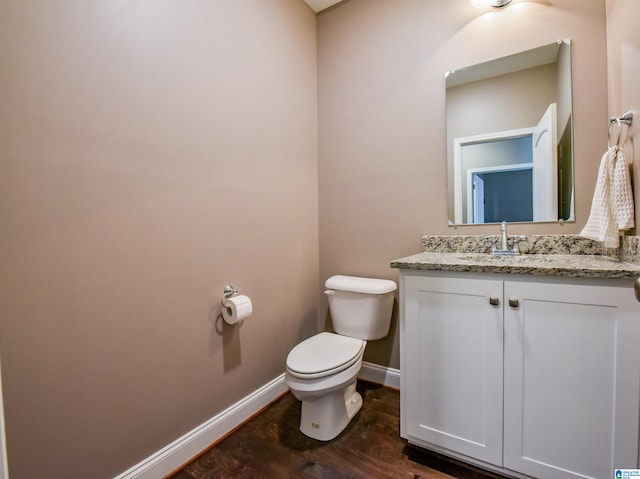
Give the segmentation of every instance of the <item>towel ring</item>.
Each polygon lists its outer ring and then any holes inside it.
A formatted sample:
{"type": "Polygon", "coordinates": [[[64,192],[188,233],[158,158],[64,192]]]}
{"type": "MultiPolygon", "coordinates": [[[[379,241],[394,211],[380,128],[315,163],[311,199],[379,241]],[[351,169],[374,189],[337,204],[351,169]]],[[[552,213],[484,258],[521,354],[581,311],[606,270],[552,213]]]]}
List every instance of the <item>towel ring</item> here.
{"type": "Polygon", "coordinates": [[[611,148],[611,137],[612,127],[615,123],[617,126],[617,133],[616,146],[620,147],[620,139],[622,135],[622,123],[628,126],[632,125],[633,119],[633,111],[627,111],[624,115],[617,117],[611,117],[610,119],[608,133],[608,147],[611,148]]]}
{"type": "Polygon", "coordinates": [[[609,148],[613,147],[612,146],[611,138],[612,128],[615,123],[617,125],[617,129],[616,146],[619,146],[620,140],[621,135],[622,135],[620,118],[616,117],[612,118],[611,118],[608,131],[608,148],[609,148]]]}

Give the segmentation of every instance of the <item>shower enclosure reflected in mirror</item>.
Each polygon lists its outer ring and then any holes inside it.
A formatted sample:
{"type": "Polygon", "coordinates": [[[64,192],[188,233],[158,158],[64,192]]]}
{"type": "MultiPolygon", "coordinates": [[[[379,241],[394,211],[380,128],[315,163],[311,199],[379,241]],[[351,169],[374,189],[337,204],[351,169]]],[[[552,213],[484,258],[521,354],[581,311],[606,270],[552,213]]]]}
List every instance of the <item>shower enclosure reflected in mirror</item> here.
{"type": "Polygon", "coordinates": [[[573,220],[573,191],[572,104],[570,40],[560,40],[551,44],[469,67],[450,71],[446,75],[446,101],[448,204],[449,224],[479,224],[501,222],[541,222],[573,220]]]}

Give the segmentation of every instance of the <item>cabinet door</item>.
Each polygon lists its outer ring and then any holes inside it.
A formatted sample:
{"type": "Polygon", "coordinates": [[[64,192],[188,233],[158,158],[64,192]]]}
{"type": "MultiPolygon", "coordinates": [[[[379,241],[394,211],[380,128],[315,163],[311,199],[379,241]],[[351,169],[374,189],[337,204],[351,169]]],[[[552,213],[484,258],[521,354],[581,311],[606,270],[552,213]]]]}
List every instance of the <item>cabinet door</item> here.
{"type": "Polygon", "coordinates": [[[406,275],[404,281],[404,319],[401,325],[402,347],[401,384],[403,407],[402,415],[403,435],[413,442],[427,447],[433,445],[497,465],[502,464],[502,340],[503,336],[502,313],[502,285],[501,281],[415,276],[406,275]],[[498,305],[489,305],[492,297],[497,299],[498,305]]]}
{"type": "Polygon", "coordinates": [[[519,301],[517,306],[505,305],[505,363],[504,467],[533,476],[547,479],[572,478],[611,478],[615,468],[638,468],[638,452],[640,357],[640,306],[633,297],[633,289],[621,287],[505,282],[505,301],[512,299],[519,301]]]}

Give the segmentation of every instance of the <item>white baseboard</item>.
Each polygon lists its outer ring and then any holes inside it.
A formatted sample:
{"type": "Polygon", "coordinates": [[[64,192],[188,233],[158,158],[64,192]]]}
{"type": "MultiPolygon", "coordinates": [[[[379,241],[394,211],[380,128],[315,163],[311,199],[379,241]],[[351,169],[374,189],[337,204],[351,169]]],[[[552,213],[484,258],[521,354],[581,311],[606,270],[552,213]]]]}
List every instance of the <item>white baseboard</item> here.
{"type": "Polygon", "coordinates": [[[397,369],[385,367],[372,363],[363,361],[361,372],[360,370],[359,378],[367,381],[382,384],[388,387],[396,389],[400,389],[400,371],[397,369]]]}
{"type": "MultiPolygon", "coordinates": [[[[288,390],[283,374],[199,426],[131,468],[117,476],[113,479],[156,479],[164,477],[183,465],[230,432],[288,390]]],[[[399,389],[400,381],[400,372],[396,369],[383,367],[369,362],[363,362],[359,377],[364,380],[399,389]]]]}
{"type": "Polygon", "coordinates": [[[156,479],[164,477],[174,471],[234,429],[288,390],[283,374],[220,413],[181,437],[146,459],[114,478],[115,479],[156,479]]]}

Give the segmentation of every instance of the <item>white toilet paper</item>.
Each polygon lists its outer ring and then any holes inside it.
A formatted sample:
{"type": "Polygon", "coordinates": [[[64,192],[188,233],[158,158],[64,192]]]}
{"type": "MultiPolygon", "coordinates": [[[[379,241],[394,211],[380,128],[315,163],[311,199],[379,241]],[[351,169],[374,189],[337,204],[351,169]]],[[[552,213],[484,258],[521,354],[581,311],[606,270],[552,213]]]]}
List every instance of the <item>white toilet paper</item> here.
{"type": "Polygon", "coordinates": [[[224,299],[222,302],[222,315],[224,320],[229,324],[234,324],[247,318],[252,314],[252,304],[250,298],[245,295],[237,295],[224,299]]]}

